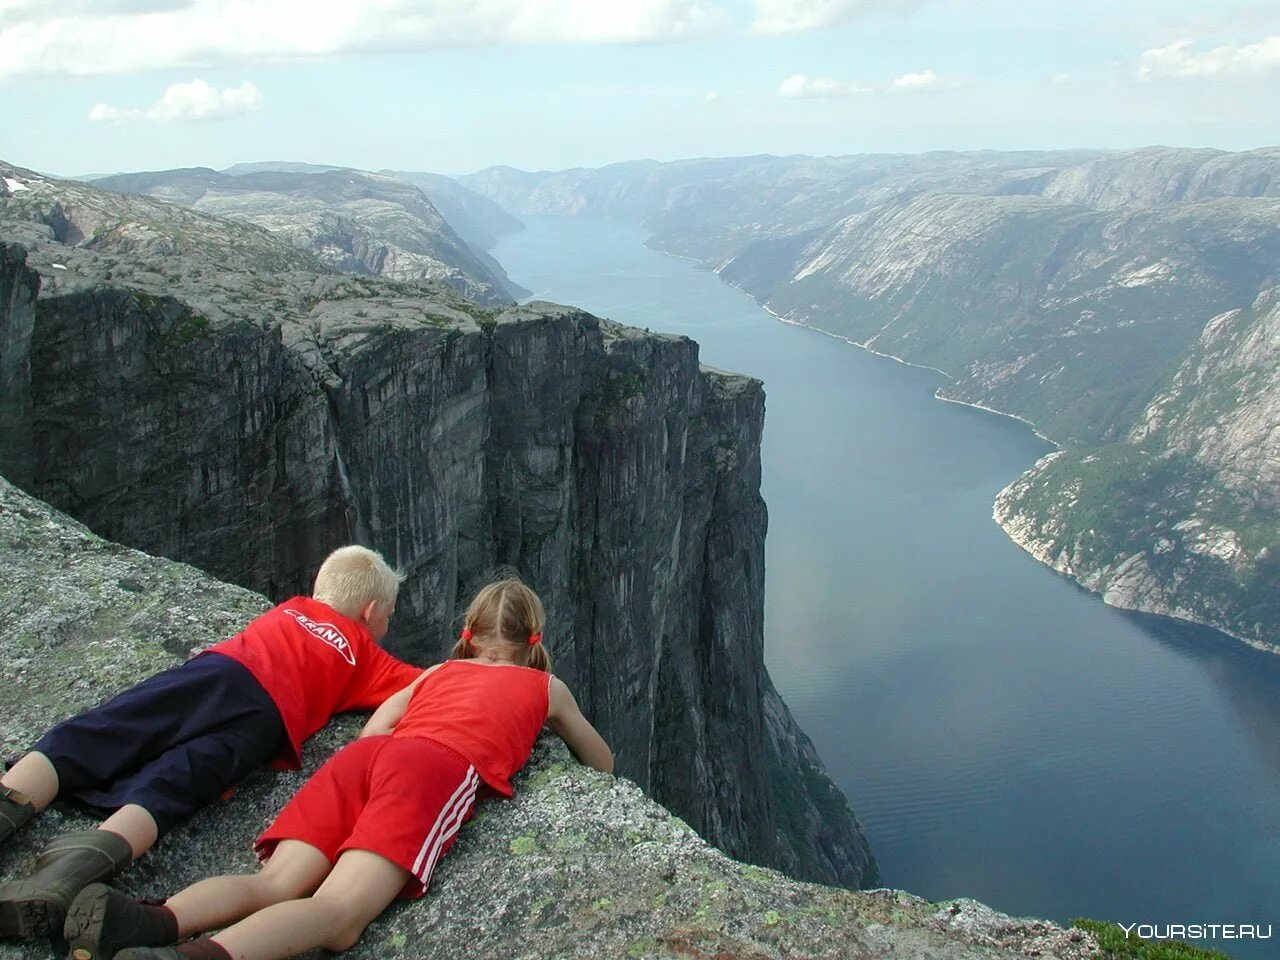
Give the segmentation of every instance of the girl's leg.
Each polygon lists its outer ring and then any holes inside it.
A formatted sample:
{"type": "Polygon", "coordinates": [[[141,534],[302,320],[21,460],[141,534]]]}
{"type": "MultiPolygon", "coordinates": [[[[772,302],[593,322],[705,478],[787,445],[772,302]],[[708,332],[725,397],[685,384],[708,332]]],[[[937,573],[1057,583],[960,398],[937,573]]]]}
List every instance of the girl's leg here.
{"type": "Polygon", "coordinates": [[[195,933],[223,927],[268,906],[312,893],[330,870],[329,860],[316,848],[298,840],[283,840],[258,875],[215,877],[190,886],[159,907],[141,903],[105,885],[95,884],[82,891],[69,908],[65,929],[70,956],[77,960],[108,960],[125,948],[163,946],[195,933]]]}
{"type": "Polygon", "coordinates": [[[281,840],[258,874],[214,877],[193,884],[166,901],[164,906],[174,914],[181,937],[227,926],[269,906],[312,894],[332,869],[329,860],[318,848],[299,840],[281,840]]]}
{"type": "Polygon", "coordinates": [[[213,939],[235,960],[278,960],[318,948],[341,952],[354,945],[369,923],[385,910],[411,877],[409,872],[377,854],[362,850],[348,850],[343,854],[318,890],[310,898],[277,904],[260,911],[216,935],[213,939]]]}

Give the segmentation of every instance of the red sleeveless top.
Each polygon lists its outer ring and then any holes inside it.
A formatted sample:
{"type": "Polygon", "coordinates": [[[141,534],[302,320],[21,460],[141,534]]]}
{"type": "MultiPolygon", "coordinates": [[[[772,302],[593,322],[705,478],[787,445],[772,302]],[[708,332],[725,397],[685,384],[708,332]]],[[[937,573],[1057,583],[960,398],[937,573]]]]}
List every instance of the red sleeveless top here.
{"type": "Polygon", "coordinates": [[[419,683],[392,735],[396,737],[413,736],[429,739],[448,747],[470,762],[488,785],[509,798],[514,792],[508,779],[523,766],[548,715],[551,673],[525,667],[487,664],[465,659],[447,660],[419,683]]]}

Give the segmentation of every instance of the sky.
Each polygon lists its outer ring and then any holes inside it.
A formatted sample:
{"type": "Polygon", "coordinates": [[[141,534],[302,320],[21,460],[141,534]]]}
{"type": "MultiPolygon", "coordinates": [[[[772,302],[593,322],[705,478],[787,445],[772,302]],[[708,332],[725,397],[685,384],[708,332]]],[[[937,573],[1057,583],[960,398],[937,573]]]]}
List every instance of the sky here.
{"type": "Polygon", "coordinates": [[[1158,144],[1238,150],[1280,144],[1280,1],[1142,0],[496,0],[0,0],[0,159],[47,173],[73,175],[278,160],[462,174],[500,163],[535,171],[636,159],[800,153],[817,155],[988,149],[1129,148],[1158,144]]]}

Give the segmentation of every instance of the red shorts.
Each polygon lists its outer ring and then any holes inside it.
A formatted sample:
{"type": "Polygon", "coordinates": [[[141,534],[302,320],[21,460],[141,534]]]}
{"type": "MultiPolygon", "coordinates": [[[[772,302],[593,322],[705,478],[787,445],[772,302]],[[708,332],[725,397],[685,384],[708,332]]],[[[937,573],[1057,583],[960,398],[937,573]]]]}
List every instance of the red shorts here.
{"type": "Polygon", "coordinates": [[[412,899],[425,893],[437,861],[452,845],[459,827],[470,818],[480,780],[473,766],[455,752],[435,742],[417,737],[374,736],[358,739],[338,751],[304,785],[254,845],[260,859],[267,860],[280,840],[297,839],[316,847],[333,863],[345,850],[358,849],[376,853],[413,874],[399,896],[412,899]]]}

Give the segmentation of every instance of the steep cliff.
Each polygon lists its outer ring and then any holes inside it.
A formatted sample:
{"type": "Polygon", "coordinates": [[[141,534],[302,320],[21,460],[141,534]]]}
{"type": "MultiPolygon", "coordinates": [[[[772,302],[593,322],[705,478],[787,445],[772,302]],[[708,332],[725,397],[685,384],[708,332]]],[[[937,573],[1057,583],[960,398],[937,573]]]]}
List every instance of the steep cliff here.
{"type": "MultiPolygon", "coordinates": [[[[431,891],[421,902],[395,905],[370,928],[348,958],[468,958],[662,958],[728,955],[753,958],[894,957],[910,960],[1011,960],[1019,956],[1083,960],[1097,952],[1092,935],[1039,920],[1009,918],[969,899],[931,903],[894,889],[860,893],[794,882],[774,872],[732,861],[697,838],[687,825],[644,796],[634,784],[583,768],[553,738],[544,738],[516,783],[516,799],[484,801],[433,878],[431,891]]],[[[266,598],[215,580],[186,565],[151,557],[106,541],[0,479],[0,601],[8,628],[0,634],[0,685],[7,707],[0,715],[0,750],[6,755],[22,750],[48,725],[223,637],[268,605],[266,598]]],[[[231,797],[166,836],[148,856],[121,876],[120,885],[139,896],[164,896],[205,875],[255,870],[250,842],[315,767],[358,730],[356,718],[341,718],[305,745],[302,773],[257,772],[231,797]]],[[[51,836],[92,822],[70,806],[57,805],[0,849],[0,877],[14,877],[51,836]]],[[[55,956],[46,942],[0,941],[0,960],[33,960],[55,956]]]]}
{"type": "MultiPolygon", "coordinates": [[[[274,597],[306,590],[316,562],[331,547],[355,538],[378,546],[408,573],[390,645],[409,656],[434,659],[456,636],[456,618],[477,585],[500,563],[514,564],[543,594],[556,666],[618,752],[619,768],[731,854],[850,886],[873,883],[877,871],[858,823],[785,710],[774,705],[762,651],[764,505],[758,493],[763,394],[758,382],[700,367],[691,340],[651,335],[547,303],[487,312],[436,287],[301,271],[255,266],[220,250],[217,269],[198,256],[198,222],[189,222],[182,256],[121,257],[59,243],[48,224],[23,219],[12,224],[34,240],[30,259],[46,281],[34,308],[6,313],[0,329],[28,352],[5,360],[3,370],[26,374],[0,385],[19,420],[0,424],[6,435],[29,438],[3,466],[15,481],[110,537],[176,558],[274,597]]],[[[4,289],[31,287],[30,270],[6,253],[4,289]]],[[[140,200],[141,213],[201,217],[184,209],[140,200]]]]}

